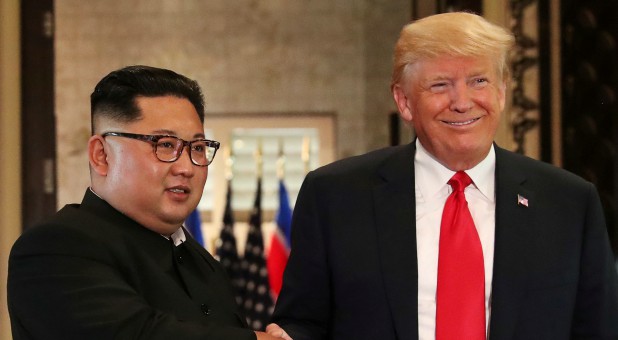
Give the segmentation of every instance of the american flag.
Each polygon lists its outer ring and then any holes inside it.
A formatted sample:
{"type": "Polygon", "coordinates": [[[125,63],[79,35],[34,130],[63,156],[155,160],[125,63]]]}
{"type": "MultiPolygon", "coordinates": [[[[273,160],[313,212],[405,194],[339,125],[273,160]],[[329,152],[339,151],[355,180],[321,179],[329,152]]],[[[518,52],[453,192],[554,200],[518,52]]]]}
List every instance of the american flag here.
{"type": "Polygon", "coordinates": [[[518,194],[518,199],[517,197],[518,205],[519,205],[523,206],[528,207],[529,204],[528,199],[518,194]]]}
{"type": "Polygon", "coordinates": [[[291,228],[292,210],[290,206],[288,195],[284,182],[280,179],[279,184],[279,207],[276,218],[277,228],[272,236],[267,261],[268,274],[270,286],[273,297],[277,298],[282,286],[283,273],[289,256],[291,237],[291,228]]]}
{"type": "Polygon", "coordinates": [[[241,262],[241,271],[246,281],[245,289],[243,299],[243,307],[248,325],[255,330],[263,330],[269,320],[272,313],[273,303],[270,293],[266,263],[264,256],[264,245],[261,227],[262,220],[261,203],[261,185],[262,179],[258,178],[256,194],[254,206],[251,214],[249,230],[243,259],[241,262]]]}
{"type": "Polygon", "coordinates": [[[228,184],[226,198],[226,204],[223,219],[223,226],[216,249],[216,254],[220,262],[226,271],[232,282],[233,287],[235,288],[236,300],[239,306],[242,306],[242,296],[244,288],[244,280],[241,274],[240,267],[240,260],[238,254],[236,240],[234,234],[234,222],[233,211],[231,207],[231,193],[232,195],[231,181],[228,179],[228,184]]]}

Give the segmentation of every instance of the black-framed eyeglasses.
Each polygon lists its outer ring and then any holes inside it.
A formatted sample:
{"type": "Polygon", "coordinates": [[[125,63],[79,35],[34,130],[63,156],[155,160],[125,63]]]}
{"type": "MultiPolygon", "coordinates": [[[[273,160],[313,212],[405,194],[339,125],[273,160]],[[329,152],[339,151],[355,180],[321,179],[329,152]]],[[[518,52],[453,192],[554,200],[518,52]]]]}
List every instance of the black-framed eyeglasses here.
{"type": "Polygon", "coordinates": [[[195,165],[204,167],[211,164],[220,145],[220,143],[216,141],[205,139],[196,139],[189,142],[175,136],[165,135],[147,135],[130,133],[116,132],[106,132],[101,135],[102,137],[115,136],[129,138],[151,143],[155,154],[158,159],[163,162],[174,162],[180,158],[185,147],[188,146],[190,151],[189,154],[191,162],[195,165]]]}

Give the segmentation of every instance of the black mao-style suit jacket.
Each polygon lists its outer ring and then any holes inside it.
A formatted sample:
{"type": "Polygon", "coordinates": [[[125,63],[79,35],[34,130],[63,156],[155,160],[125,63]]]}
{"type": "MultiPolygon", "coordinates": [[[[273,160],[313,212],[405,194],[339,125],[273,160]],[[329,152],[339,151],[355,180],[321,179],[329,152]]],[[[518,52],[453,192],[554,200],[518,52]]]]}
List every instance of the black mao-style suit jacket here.
{"type": "Polygon", "coordinates": [[[191,277],[182,276],[175,265],[170,241],[138,224],[114,209],[88,190],[81,205],[67,205],[52,218],[41,225],[28,229],[13,246],[10,257],[8,281],[8,303],[14,339],[236,339],[255,339],[255,334],[247,328],[237,309],[229,281],[222,268],[187,232],[187,241],[182,245],[185,259],[181,265],[192,264],[191,277]],[[187,287],[187,279],[199,281],[192,287],[187,287]]]}
{"type": "MultiPolygon", "coordinates": [[[[310,173],[305,180],[295,207],[293,222],[292,249],[273,320],[282,326],[295,340],[316,339],[360,340],[367,339],[399,340],[418,339],[416,243],[415,222],[414,143],[404,146],[392,147],[334,163],[310,173]]],[[[496,231],[489,340],[618,339],[618,282],[599,198],[593,185],[563,170],[504,150],[496,146],[496,231]],[[528,206],[518,203],[518,194],[528,199],[528,206]]]]}

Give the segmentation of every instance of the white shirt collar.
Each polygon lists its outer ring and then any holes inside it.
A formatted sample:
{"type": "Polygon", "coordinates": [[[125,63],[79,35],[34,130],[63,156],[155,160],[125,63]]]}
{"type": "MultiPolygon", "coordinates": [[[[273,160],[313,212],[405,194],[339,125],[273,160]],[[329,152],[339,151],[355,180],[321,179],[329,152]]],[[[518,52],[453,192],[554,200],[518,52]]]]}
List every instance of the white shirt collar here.
{"type": "MultiPolygon", "coordinates": [[[[423,147],[418,139],[416,141],[415,166],[415,183],[421,194],[425,200],[429,200],[441,194],[450,192],[450,187],[447,182],[455,173],[442,165],[423,147]]],[[[492,143],[489,154],[478,164],[474,167],[465,171],[471,178],[475,186],[486,199],[491,202],[495,202],[495,151],[492,143]]]]}
{"type": "MultiPolygon", "coordinates": [[[[170,235],[171,239],[172,239],[175,246],[178,246],[186,241],[186,236],[182,227],[180,228],[178,228],[174,233],[170,235]]],[[[169,239],[168,237],[164,236],[165,237],[169,239]]]]}

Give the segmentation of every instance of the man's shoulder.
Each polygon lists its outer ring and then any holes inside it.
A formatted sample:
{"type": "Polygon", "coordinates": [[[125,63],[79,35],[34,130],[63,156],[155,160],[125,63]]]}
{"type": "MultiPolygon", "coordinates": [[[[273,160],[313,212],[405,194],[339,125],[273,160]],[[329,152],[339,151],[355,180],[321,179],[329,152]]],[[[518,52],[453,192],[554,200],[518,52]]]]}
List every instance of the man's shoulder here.
{"type": "Polygon", "coordinates": [[[115,242],[124,242],[127,238],[122,226],[105,219],[83,207],[83,204],[67,204],[52,216],[26,229],[12,247],[11,256],[45,254],[69,255],[74,254],[99,254],[115,242]]]}
{"type": "Polygon", "coordinates": [[[530,181],[537,182],[546,186],[551,186],[553,183],[562,187],[566,186],[587,187],[591,184],[587,180],[567,170],[543,161],[534,159],[527,156],[500,148],[496,148],[496,164],[498,173],[507,171],[516,173],[527,178],[530,181]]]}
{"type": "Polygon", "coordinates": [[[75,204],[71,204],[66,206],[49,218],[32,226],[25,230],[15,243],[12,249],[12,255],[16,255],[24,252],[42,252],[40,253],[69,251],[70,245],[89,243],[89,240],[97,239],[93,233],[97,229],[89,227],[85,228],[83,227],[86,222],[90,225],[97,224],[96,220],[79,209],[79,205],[75,204]]]}

